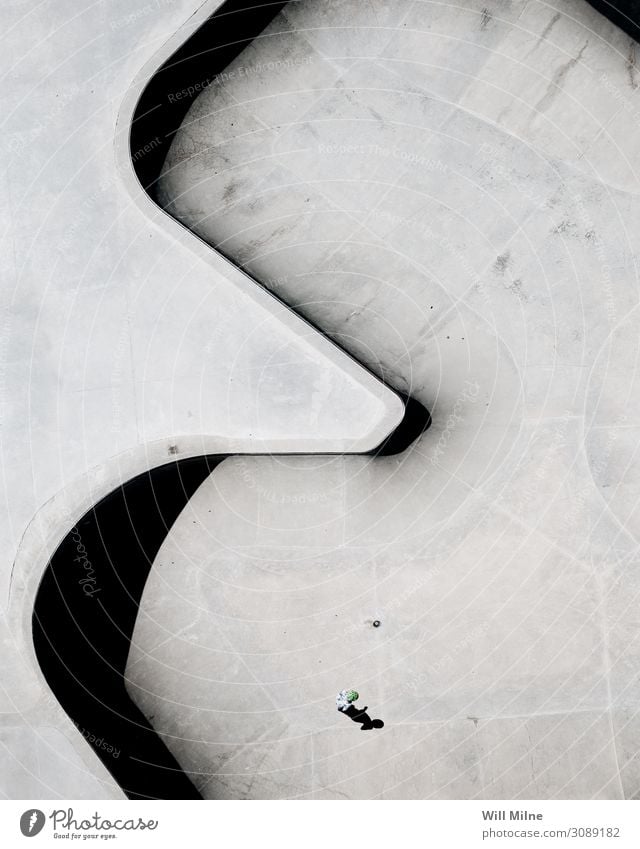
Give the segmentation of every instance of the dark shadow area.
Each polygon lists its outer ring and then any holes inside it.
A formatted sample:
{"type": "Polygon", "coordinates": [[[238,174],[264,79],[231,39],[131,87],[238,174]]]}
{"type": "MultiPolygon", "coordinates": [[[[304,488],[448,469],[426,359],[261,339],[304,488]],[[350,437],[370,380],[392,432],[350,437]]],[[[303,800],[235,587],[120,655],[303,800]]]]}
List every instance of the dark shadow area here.
{"type": "MultiPolygon", "coordinates": [[[[36,596],[32,621],[36,656],[46,680],[56,698],[129,799],[196,799],[201,797],[172,754],[128,694],[125,684],[125,673],[132,638],[145,584],[155,559],[174,522],[205,478],[226,458],[222,455],[208,455],[165,464],[123,484],[89,510],[68,533],[48,563],[36,596]]],[[[430,416],[423,406],[407,398],[405,417],[397,429],[373,454],[386,457],[404,450],[430,424],[430,416]]],[[[367,730],[385,725],[352,706],[345,713],[367,730]]]]}
{"type": "Polygon", "coordinates": [[[412,397],[396,392],[400,396],[405,406],[405,411],[403,419],[394,431],[375,449],[369,453],[375,456],[392,456],[403,452],[429,428],[432,420],[429,411],[418,401],[412,397]]]}
{"type": "MultiPolygon", "coordinates": [[[[144,90],[136,107],[130,133],[130,148],[134,169],[140,182],[150,196],[155,200],[155,185],[160,175],[171,141],[198,94],[208,85],[258,36],[289,1],[253,0],[227,0],[159,69],[144,90]]],[[[430,414],[422,404],[413,398],[401,395],[405,408],[405,415],[399,426],[383,443],[370,453],[375,456],[390,456],[406,450],[431,424],[430,414]]],[[[326,337],[326,333],[306,317],[305,321],[326,337]]],[[[239,267],[233,257],[219,251],[234,266],[239,267]]],[[[272,296],[291,309],[282,298],[270,291],[272,296]]]]}
{"type": "Polygon", "coordinates": [[[640,0],[586,0],[593,7],[637,41],[640,41],[640,0]]]}
{"type": "Polygon", "coordinates": [[[361,725],[361,730],[370,730],[384,727],[384,722],[379,719],[372,720],[366,712],[369,708],[367,707],[360,709],[353,705],[349,705],[348,707],[340,712],[349,717],[352,721],[361,725]]]}
{"type": "MultiPolygon", "coordinates": [[[[34,602],[33,637],[38,662],[54,695],[126,795],[132,799],[197,799],[201,796],[159,736],[128,695],[125,684],[125,670],[144,587],[152,564],[174,521],[199,486],[225,457],[216,455],[171,462],[124,483],[85,514],[62,541],[46,568],[34,602]]],[[[287,2],[228,0],[157,72],[144,91],[137,106],[130,134],[131,157],[138,179],[151,196],[172,139],[194,99],[265,28],[287,2]]],[[[398,428],[369,454],[388,457],[406,450],[431,424],[430,413],[415,399],[401,395],[406,412],[398,428]]],[[[356,720],[364,729],[383,727],[384,723],[360,712],[356,720]]]]}
{"type": "Polygon", "coordinates": [[[259,35],[286,4],[287,0],[227,0],[157,71],[146,87],[137,105],[131,128],[130,141],[134,169],[141,184],[152,195],[173,137],[198,93],[209,84],[259,35]]]}
{"type": "Polygon", "coordinates": [[[198,799],[200,794],[125,690],[125,672],[130,645],[144,587],[153,562],[172,525],[198,487],[222,460],[223,456],[207,456],[169,463],[136,477],[115,490],[81,518],[58,547],[45,572],[36,597],[33,616],[33,634],[36,656],[52,692],[129,799],[198,799]]]}

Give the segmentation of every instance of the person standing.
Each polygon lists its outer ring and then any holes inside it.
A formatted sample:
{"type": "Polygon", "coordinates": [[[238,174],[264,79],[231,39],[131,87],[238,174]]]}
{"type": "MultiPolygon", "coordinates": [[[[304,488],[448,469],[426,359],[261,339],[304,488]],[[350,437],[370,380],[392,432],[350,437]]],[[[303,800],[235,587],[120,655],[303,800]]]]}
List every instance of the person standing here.
{"type": "Polygon", "coordinates": [[[380,728],[384,726],[383,721],[378,719],[373,720],[367,715],[368,705],[361,709],[357,708],[354,703],[359,697],[359,693],[352,689],[347,690],[341,690],[336,697],[336,705],[338,710],[351,718],[355,722],[361,724],[361,730],[369,730],[375,728],[380,728]]]}

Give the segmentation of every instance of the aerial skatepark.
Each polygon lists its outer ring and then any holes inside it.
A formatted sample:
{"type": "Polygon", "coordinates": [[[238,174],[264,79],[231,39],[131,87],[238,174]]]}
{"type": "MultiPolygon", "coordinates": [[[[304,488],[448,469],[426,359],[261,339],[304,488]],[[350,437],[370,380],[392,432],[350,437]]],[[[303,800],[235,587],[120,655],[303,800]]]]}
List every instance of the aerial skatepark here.
{"type": "Polygon", "coordinates": [[[582,0],[413,1],[299,0],[275,3],[113,2],[98,14],[68,2],[3,10],[6,72],[15,79],[5,118],[6,189],[1,387],[5,497],[2,643],[5,655],[0,734],[5,763],[0,785],[5,798],[398,799],[632,799],[640,797],[640,531],[638,239],[640,228],[640,84],[633,2],[612,11],[582,0]],[[336,694],[354,689],[376,725],[353,723],[336,708],[336,694]]]}

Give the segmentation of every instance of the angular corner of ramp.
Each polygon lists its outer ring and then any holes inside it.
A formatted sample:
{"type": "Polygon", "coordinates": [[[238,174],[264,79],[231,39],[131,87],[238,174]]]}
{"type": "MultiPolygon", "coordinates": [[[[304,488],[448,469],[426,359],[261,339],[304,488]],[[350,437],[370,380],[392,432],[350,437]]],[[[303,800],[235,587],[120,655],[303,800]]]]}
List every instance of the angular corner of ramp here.
{"type": "MultiPolygon", "coordinates": [[[[54,694],[58,703],[48,716],[54,724],[62,709],[88,740],[107,741],[123,753],[117,760],[109,757],[98,743],[92,749],[129,798],[200,799],[198,790],[127,693],[125,671],[133,630],[146,580],[158,550],[177,517],[200,484],[231,454],[355,453],[385,456],[403,451],[430,425],[429,413],[414,399],[401,397],[293,311],[160,209],[152,198],[153,172],[140,173],[132,156],[132,145],[142,146],[149,131],[160,137],[156,120],[164,121],[163,140],[169,140],[181,113],[158,106],[168,85],[189,85],[190,74],[198,72],[197,60],[206,42],[222,67],[264,27],[283,3],[206,2],[145,66],[125,98],[119,117],[116,141],[117,167],[133,202],[169,243],[198,257],[197,269],[243,318],[233,362],[258,347],[257,361],[272,364],[283,388],[305,382],[308,392],[296,409],[283,390],[277,404],[267,390],[255,393],[255,410],[237,409],[230,423],[245,418],[274,424],[261,436],[220,437],[188,433],[151,439],[145,433],[130,454],[109,459],[43,506],[28,530],[17,554],[14,579],[17,617],[37,679],[54,694]],[[222,37],[222,50],[210,46],[214,38],[222,37]],[[180,441],[180,458],[175,455],[174,440],[180,441]]],[[[160,146],[144,167],[160,167],[164,150],[160,146]]]]}

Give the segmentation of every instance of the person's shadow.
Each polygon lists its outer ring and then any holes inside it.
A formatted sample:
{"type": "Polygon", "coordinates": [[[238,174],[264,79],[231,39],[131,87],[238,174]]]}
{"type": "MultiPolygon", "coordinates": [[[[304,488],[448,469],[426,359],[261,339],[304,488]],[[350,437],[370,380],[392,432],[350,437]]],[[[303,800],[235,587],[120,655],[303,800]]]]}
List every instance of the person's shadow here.
{"type": "Polygon", "coordinates": [[[380,728],[384,727],[384,722],[379,719],[372,720],[366,712],[368,709],[367,705],[362,709],[357,708],[355,705],[349,705],[345,710],[340,711],[349,717],[354,722],[361,724],[361,730],[370,730],[376,728],[380,728]]]}

